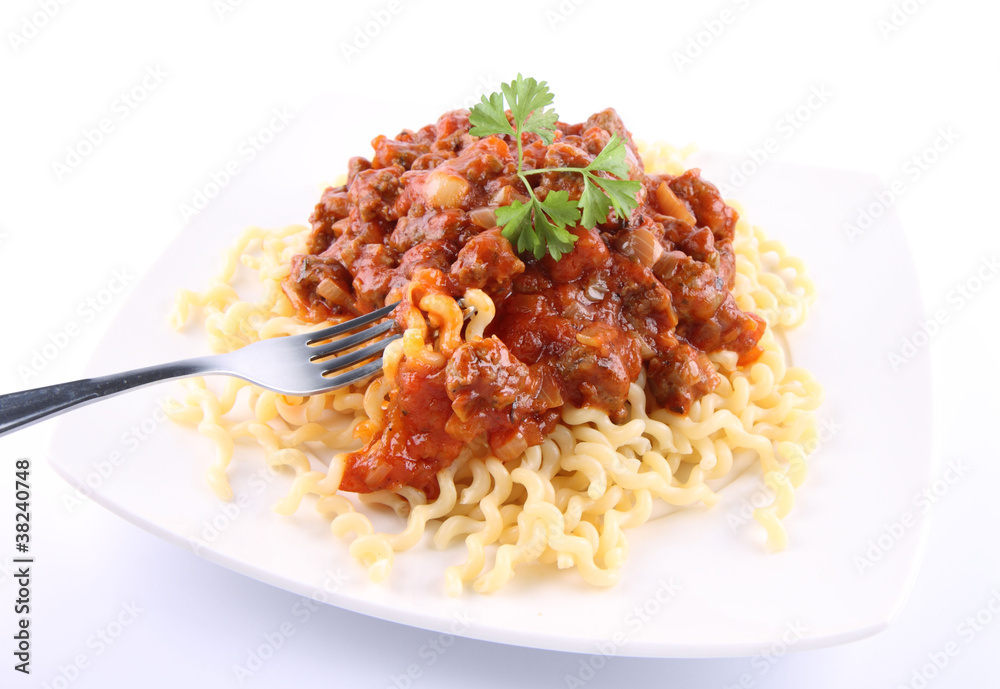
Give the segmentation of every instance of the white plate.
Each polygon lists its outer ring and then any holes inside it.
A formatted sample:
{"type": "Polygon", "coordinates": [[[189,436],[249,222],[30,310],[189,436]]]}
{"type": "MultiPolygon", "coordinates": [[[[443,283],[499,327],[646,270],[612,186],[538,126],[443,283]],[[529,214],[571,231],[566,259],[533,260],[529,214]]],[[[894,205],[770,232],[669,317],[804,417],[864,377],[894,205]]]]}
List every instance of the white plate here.
{"type": "MultiPolygon", "coordinates": [[[[397,555],[390,581],[372,585],[345,545],[306,504],[292,519],[270,511],[288,487],[289,475],[268,475],[259,452],[238,452],[231,474],[237,502],[219,503],[207,486],[204,473],[213,449],[198,433],[160,420],[156,401],[178,393],[174,382],[148,388],[73,412],[58,421],[51,453],[57,473],[110,510],[149,531],[231,569],[291,591],[386,620],[492,641],[549,649],[636,656],[748,656],[786,643],[804,649],[854,640],[884,629],[909,590],[923,544],[927,516],[913,497],[928,483],[932,467],[929,357],[924,349],[894,372],[888,357],[918,326],[923,313],[916,276],[900,226],[890,212],[852,244],[841,228],[880,186],[877,178],[861,173],[768,163],[737,193],[750,218],[806,261],[821,296],[806,326],[788,336],[795,364],[807,366],[825,386],[827,397],[819,416],[828,430],[787,520],[790,542],[785,552],[768,553],[756,522],[746,518],[761,482],[753,470],[725,489],[714,509],[693,509],[656,520],[629,532],[630,551],[621,584],[609,590],[590,588],[574,572],[522,572],[501,593],[448,598],[443,591],[443,569],[464,559],[463,545],[443,552],[421,547],[397,555]]],[[[364,152],[370,135],[433,119],[430,113],[405,118],[388,108],[360,108],[330,98],[306,111],[189,224],[124,306],[87,373],[94,375],[204,353],[204,338],[198,334],[176,335],[164,324],[177,288],[201,289],[218,269],[221,253],[247,225],[274,226],[306,221],[323,184],[344,171],[348,156],[364,152]],[[340,126],[365,134],[344,137],[340,126]]],[[[726,181],[739,158],[704,154],[699,160],[708,179],[726,181]]],[[[642,132],[650,139],[665,132],[642,132]]]]}

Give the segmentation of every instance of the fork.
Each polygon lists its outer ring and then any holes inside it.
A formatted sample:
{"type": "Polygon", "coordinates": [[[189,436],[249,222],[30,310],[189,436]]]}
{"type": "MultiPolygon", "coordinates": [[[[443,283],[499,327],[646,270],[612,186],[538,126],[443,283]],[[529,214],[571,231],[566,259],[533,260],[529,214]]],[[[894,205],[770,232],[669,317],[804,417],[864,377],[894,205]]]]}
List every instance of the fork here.
{"type": "Polygon", "coordinates": [[[136,388],[172,379],[210,374],[222,374],[238,377],[278,393],[296,396],[306,396],[328,391],[362,381],[381,371],[383,349],[402,336],[392,319],[347,335],[385,317],[396,307],[397,302],[334,326],[305,334],[261,340],[228,353],[192,358],[115,374],[0,395],[0,436],[77,407],[136,388]],[[377,359],[356,368],[332,376],[330,375],[377,355],[377,359]],[[334,355],[356,347],[395,330],[387,337],[339,356],[334,355]]]}

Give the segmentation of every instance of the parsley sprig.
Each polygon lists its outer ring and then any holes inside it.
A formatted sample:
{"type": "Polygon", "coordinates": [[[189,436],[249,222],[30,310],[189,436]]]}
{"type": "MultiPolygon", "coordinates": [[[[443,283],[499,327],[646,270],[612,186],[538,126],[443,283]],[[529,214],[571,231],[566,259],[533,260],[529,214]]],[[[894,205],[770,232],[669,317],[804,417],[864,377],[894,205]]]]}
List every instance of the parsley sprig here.
{"type": "Polygon", "coordinates": [[[484,97],[470,112],[471,134],[475,136],[508,135],[517,141],[517,174],[528,193],[529,199],[527,205],[519,200],[496,209],[497,225],[503,228],[502,234],[521,252],[529,251],[539,260],[547,250],[554,260],[571,251],[577,238],[567,228],[579,224],[588,229],[605,220],[612,207],[620,218],[627,218],[638,205],[636,197],[641,187],[640,182],[628,179],[625,142],[615,133],[601,152],[585,167],[562,167],[524,170],[522,136],[526,132],[537,134],[547,146],[554,141],[557,115],[553,109],[544,109],[552,103],[553,97],[546,83],[518,75],[515,81],[501,85],[501,91],[484,97]],[[571,200],[565,190],[550,191],[543,200],[538,198],[527,177],[546,172],[580,173],[584,180],[584,188],[579,200],[571,200]],[[511,112],[512,125],[505,112],[504,99],[511,112]],[[599,176],[600,171],[615,177],[599,176]]]}

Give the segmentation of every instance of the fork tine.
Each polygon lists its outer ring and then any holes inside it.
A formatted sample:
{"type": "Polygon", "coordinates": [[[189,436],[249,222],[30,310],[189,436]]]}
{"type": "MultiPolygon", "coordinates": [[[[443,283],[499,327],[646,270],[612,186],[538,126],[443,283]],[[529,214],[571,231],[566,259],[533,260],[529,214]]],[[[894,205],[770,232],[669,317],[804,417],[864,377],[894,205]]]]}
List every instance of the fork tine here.
{"type": "Polygon", "coordinates": [[[314,362],[344,350],[349,349],[369,341],[386,333],[396,326],[396,322],[390,320],[348,336],[328,342],[310,347],[312,351],[310,361],[314,362]]]}
{"type": "Polygon", "coordinates": [[[397,306],[399,302],[395,302],[379,309],[328,328],[309,333],[306,342],[307,345],[311,345],[351,331],[357,328],[367,325],[388,315],[397,306]]]}
{"type": "Polygon", "coordinates": [[[343,387],[370,377],[373,375],[382,371],[382,357],[379,358],[363,366],[326,379],[325,384],[329,386],[328,389],[333,389],[343,387]]]}
{"type": "Polygon", "coordinates": [[[347,354],[316,362],[321,366],[330,368],[324,368],[324,375],[342,370],[350,366],[380,353],[392,342],[399,339],[403,336],[400,332],[391,336],[375,342],[368,346],[354,351],[347,354]]]}

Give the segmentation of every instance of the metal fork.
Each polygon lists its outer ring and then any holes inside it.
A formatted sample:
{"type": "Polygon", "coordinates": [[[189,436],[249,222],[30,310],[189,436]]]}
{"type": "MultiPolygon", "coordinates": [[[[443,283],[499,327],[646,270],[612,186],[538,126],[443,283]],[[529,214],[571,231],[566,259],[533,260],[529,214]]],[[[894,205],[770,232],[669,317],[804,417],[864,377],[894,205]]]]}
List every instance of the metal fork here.
{"type": "Polygon", "coordinates": [[[383,349],[402,336],[392,319],[348,335],[385,317],[396,307],[396,303],[328,328],[300,335],[261,340],[229,353],[199,357],[93,378],[12,393],[0,396],[0,436],[79,406],[140,387],[172,379],[210,374],[221,374],[235,376],[282,394],[304,396],[320,393],[359,382],[381,371],[383,349]],[[378,359],[337,375],[332,374],[378,355],[378,359]],[[383,339],[340,356],[333,356],[387,334],[383,339]]]}

